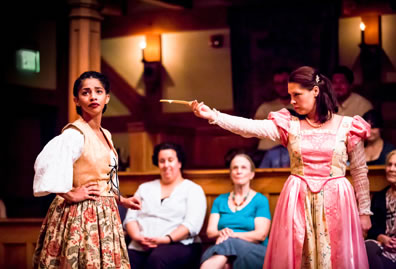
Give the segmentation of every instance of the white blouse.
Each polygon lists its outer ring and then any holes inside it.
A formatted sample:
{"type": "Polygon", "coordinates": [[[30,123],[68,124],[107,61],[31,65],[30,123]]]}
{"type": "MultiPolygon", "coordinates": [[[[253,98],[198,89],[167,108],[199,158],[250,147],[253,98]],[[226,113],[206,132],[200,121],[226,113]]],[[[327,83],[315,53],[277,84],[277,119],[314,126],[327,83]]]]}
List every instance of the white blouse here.
{"type": "MultiPolygon", "coordinates": [[[[189,231],[190,237],[179,242],[187,245],[193,243],[200,231],[202,227],[206,211],[206,198],[201,186],[187,179],[183,180],[183,182],[176,186],[170,196],[166,198],[161,202],[161,189],[160,180],[158,179],[140,185],[134,196],[140,198],[142,202],[141,210],[134,210],[128,209],[124,222],[124,228],[128,222],[137,221],[141,235],[149,237],[160,237],[170,233],[180,225],[185,226],[189,231]]],[[[143,251],[143,249],[137,241],[132,240],[128,248],[143,251]]]]}
{"type": "MultiPolygon", "coordinates": [[[[34,166],[35,173],[34,177],[33,188],[34,197],[43,196],[53,193],[67,193],[73,188],[73,163],[81,156],[84,144],[84,137],[82,133],[77,130],[72,128],[68,128],[61,134],[57,136],[47,143],[36,159],[34,166]]],[[[116,157],[113,151],[109,149],[111,158],[111,165],[115,165],[114,161],[116,157]]]]}

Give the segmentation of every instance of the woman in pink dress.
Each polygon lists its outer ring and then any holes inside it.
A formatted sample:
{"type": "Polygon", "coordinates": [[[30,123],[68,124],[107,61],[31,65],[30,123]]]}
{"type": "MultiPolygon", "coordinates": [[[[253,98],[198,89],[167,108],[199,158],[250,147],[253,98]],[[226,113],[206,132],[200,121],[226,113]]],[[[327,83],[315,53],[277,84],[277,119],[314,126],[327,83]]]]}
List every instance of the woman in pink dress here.
{"type": "Polygon", "coordinates": [[[290,157],[291,173],[283,188],[278,201],[269,238],[269,243],[265,259],[264,268],[336,268],[361,269],[368,268],[368,264],[363,235],[370,227],[370,199],[363,140],[369,135],[370,126],[359,116],[351,117],[337,115],[337,102],[329,79],[313,68],[305,66],[297,69],[289,77],[288,89],[293,107],[297,114],[293,115],[286,109],[270,113],[267,120],[253,120],[227,115],[196,101],[190,105],[195,115],[232,132],[247,137],[267,138],[280,141],[288,149],[290,157]],[[349,160],[354,189],[345,176],[347,161],[349,160]]]}

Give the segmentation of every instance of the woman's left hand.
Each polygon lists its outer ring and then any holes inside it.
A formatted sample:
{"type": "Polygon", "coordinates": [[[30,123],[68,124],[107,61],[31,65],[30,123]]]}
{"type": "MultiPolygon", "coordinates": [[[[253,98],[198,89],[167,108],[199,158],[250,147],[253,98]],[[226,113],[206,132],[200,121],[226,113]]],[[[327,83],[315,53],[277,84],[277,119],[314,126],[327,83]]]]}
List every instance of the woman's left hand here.
{"type": "Polygon", "coordinates": [[[139,198],[133,196],[128,198],[125,198],[121,196],[121,198],[120,202],[124,207],[136,210],[140,210],[141,208],[141,202],[139,198]]]}
{"type": "Polygon", "coordinates": [[[361,227],[363,232],[363,236],[366,237],[368,231],[371,227],[371,220],[369,215],[360,215],[360,217],[361,227]]]}

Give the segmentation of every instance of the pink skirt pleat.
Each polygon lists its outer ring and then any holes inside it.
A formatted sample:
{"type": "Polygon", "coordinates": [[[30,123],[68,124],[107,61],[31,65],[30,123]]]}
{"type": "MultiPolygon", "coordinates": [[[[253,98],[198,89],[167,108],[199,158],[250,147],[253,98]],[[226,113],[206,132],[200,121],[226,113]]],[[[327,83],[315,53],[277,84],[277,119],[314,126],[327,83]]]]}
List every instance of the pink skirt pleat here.
{"type": "MultiPolygon", "coordinates": [[[[330,235],[331,251],[331,260],[333,268],[364,269],[368,269],[368,264],[366,252],[353,188],[346,178],[339,178],[337,179],[328,181],[324,186],[325,211],[326,219],[330,235]]],[[[301,268],[302,255],[305,233],[305,214],[304,201],[307,191],[310,191],[302,178],[291,175],[285,184],[278,200],[273,220],[269,237],[269,241],[263,269],[282,269],[301,268]]]]}

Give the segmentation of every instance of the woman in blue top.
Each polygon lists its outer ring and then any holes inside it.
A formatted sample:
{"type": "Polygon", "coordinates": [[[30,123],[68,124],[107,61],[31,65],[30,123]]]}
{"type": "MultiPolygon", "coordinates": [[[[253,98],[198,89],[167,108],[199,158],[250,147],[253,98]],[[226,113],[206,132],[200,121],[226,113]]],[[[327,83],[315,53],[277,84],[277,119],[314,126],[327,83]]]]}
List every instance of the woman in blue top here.
{"type": "Polygon", "coordinates": [[[250,188],[250,182],[254,177],[254,163],[248,155],[242,154],[237,154],[233,158],[230,164],[230,175],[234,188],[232,192],[220,195],[214,201],[208,223],[207,232],[208,237],[216,240],[216,244],[206,250],[201,259],[201,268],[225,268],[242,269],[247,268],[251,269],[263,267],[265,253],[268,239],[267,238],[270,228],[271,220],[268,199],[263,195],[255,191],[250,188]]]}

